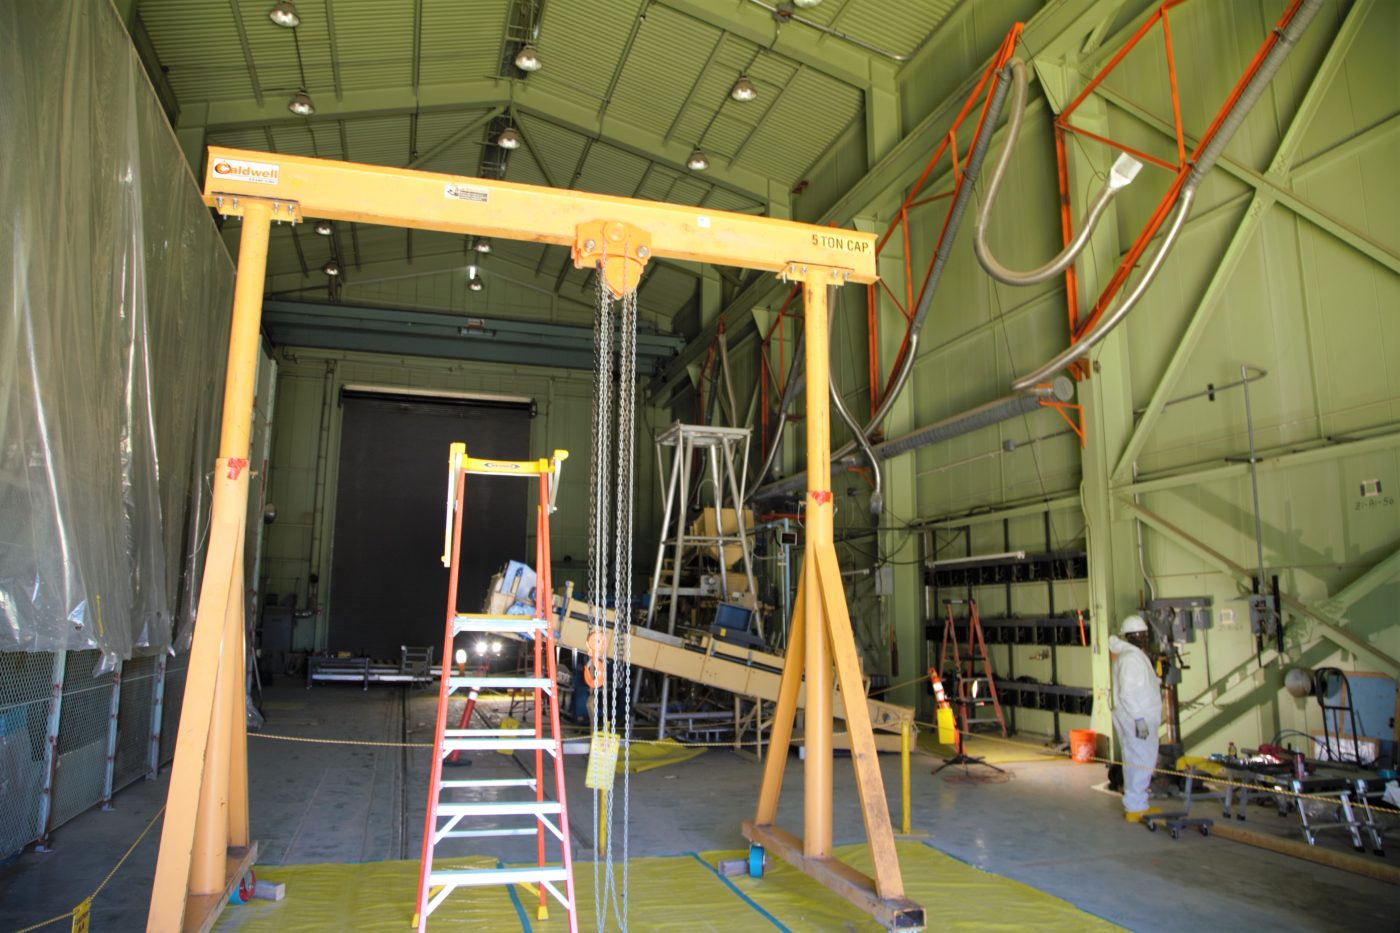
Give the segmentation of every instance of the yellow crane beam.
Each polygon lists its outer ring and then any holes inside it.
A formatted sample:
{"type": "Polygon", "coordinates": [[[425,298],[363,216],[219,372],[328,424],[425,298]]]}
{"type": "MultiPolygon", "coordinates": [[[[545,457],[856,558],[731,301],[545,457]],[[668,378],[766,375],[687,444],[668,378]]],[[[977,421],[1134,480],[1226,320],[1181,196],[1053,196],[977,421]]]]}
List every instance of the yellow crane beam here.
{"type": "Polygon", "coordinates": [[[876,282],[875,235],[743,214],[474,178],[211,146],[203,196],[222,215],[243,217],[209,541],[147,929],[152,933],[208,931],[257,852],[249,833],[244,719],[242,542],[245,530],[249,425],[270,224],[316,218],[568,245],[578,268],[602,267],[602,277],[617,295],[635,288],[651,256],[762,270],[803,282],[806,314],[808,543],[756,818],[743,826],[745,834],[859,906],[889,928],[921,928],[924,910],[905,897],[832,536],[829,423],[827,403],[827,287],[876,282]],[[838,688],[844,704],[859,795],[874,867],[872,879],[831,857],[833,701],[838,688]],[[773,824],[800,691],[806,696],[805,840],[773,824]]]}

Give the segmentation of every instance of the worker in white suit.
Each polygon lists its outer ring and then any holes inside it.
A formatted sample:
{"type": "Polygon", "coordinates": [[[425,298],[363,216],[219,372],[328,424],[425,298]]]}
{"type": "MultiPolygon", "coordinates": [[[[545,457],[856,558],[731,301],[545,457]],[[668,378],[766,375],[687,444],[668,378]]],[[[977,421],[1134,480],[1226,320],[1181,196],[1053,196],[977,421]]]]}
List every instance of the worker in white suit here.
{"type": "Polygon", "coordinates": [[[1123,803],[1126,821],[1139,823],[1148,812],[1161,812],[1148,807],[1148,788],[1157,763],[1162,709],[1161,683],[1147,652],[1150,636],[1149,627],[1140,615],[1133,614],[1124,619],[1119,636],[1109,636],[1114,696],[1113,718],[1123,755],[1123,803]]]}

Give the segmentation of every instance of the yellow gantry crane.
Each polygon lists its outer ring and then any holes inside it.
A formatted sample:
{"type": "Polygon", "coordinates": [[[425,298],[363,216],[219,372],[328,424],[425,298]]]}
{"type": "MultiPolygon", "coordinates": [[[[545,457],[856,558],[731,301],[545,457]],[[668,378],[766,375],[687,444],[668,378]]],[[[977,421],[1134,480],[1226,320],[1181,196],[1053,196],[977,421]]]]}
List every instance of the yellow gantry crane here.
{"type": "Polygon", "coordinates": [[[923,927],[923,910],[905,896],[834,545],[827,386],[829,291],[848,282],[876,282],[875,235],[743,214],[444,174],[210,147],[203,200],[224,215],[243,218],[218,456],[215,472],[210,535],[147,930],[151,931],[207,930],[257,856],[249,831],[244,684],[242,553],[248,488],[249,435],[270,224],[321,218],[567,245],[578,268],[598,268],[615,295],[634,286],[649,258],[664,257],[762,270],[802,283],[806,316],[807,542],[773,728],[755,818],[742,826],[745,836],[842,895],[890,929],[923,927]],[[872,879],[832,857],[832,694],[836,684],[843,697],[861,806],[874,867],[872,879]],[[774,824],[798,700],[805,683],[804,832],[800,838],[774,824]]]}

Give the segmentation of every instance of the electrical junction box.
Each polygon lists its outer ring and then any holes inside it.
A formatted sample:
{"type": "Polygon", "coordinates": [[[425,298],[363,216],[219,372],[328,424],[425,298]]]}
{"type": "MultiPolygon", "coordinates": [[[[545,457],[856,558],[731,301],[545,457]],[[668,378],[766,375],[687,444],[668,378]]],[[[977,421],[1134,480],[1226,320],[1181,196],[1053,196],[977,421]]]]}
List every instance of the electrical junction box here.
{"type": "Polygon", "coordinates": [[[893,594],[893,565],[883,564],[873,568],[875,596],[889,596],[893,594]]]}

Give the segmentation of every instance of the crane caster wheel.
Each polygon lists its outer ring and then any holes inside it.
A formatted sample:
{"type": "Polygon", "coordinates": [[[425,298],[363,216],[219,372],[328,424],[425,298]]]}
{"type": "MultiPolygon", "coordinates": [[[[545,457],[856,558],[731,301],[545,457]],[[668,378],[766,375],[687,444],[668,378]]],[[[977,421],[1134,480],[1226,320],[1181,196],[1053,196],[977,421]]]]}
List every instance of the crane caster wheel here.
{"type": "Polygon", "coordinates": [[[1207,825],[1201,825],[1199,828],[1200,834],[1204,837],[1208,837],[1210,834],[1210,827],[1207,825]]]}
{"type": "Polygon", "coordinates": [[[1179,831],[1174,828],[1169,830],[1171,838],[1175,840],[1179,839],[1179,831]]]}
{"type": "Polygon", "coordinates": [[[763,846],[756,844],[752,844],[749,849],[748,870],[750,878],[761,879],[763,876],[765,851],[763,846]]]}
{"type": "Polygon", "coordinates": [[[1149,820],[1144,820],[1143,824],[1149,832],[1155,833],[1158,827],[1155,821],[1149,820]]]}
{"type": "Polygon", "coordinates": [[[256,883],[256,876],[254,871],[250,870],[240,881],[236,889],[230,895],[229,904],[244,904],[253,899],[256,883]]]}

